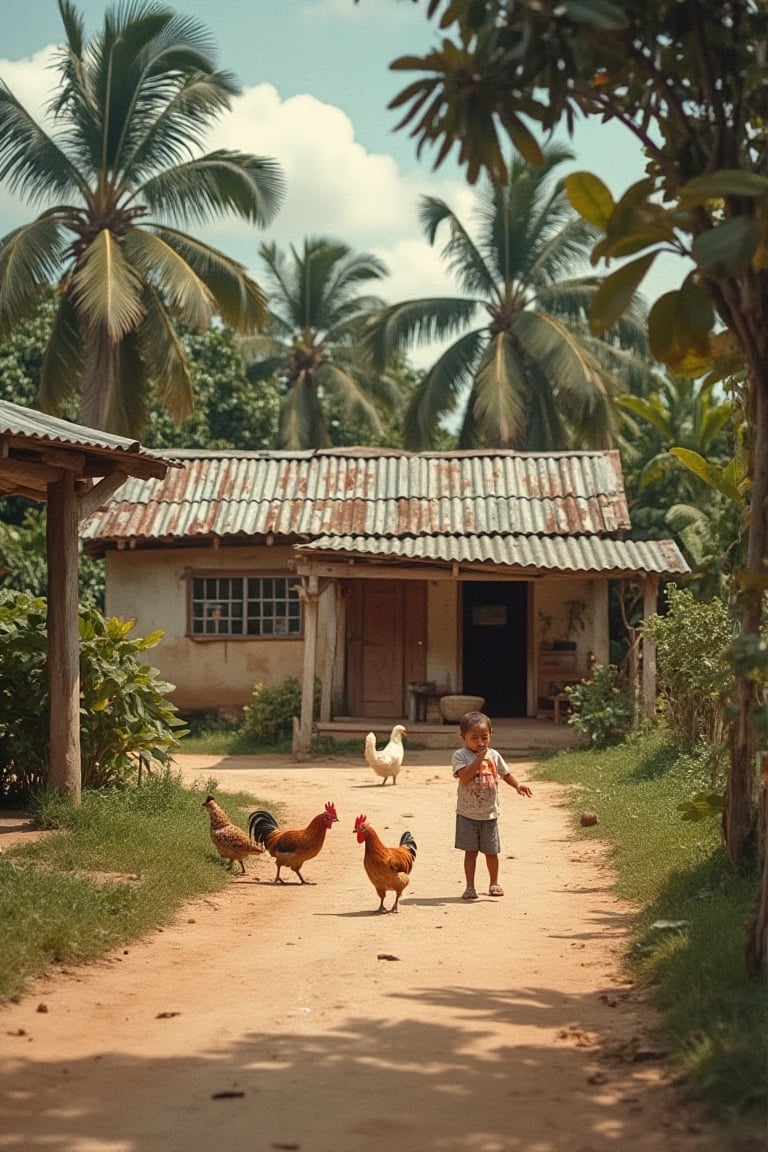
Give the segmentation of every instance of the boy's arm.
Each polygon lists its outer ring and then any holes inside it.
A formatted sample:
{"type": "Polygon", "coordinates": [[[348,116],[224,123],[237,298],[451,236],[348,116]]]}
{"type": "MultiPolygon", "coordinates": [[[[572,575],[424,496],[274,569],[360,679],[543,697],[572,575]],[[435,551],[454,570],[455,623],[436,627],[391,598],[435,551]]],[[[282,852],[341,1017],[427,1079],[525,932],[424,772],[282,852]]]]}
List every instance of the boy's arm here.
{"type": "Polygon", "coordinates": [[[519,783],[511,772],[508,772],[503,778],[507,784],[515,788],[519,795],[530,797],[532,796],[532,792],[528,785],[519,783]]]}
{"type": "Polygon", "coordinates": [[[482,751],[477,753],[471,762],[454,771],[454,777],[463,783],[467,783],[472,779],[479,774],[482,769],[486,753],[482,751]]]}

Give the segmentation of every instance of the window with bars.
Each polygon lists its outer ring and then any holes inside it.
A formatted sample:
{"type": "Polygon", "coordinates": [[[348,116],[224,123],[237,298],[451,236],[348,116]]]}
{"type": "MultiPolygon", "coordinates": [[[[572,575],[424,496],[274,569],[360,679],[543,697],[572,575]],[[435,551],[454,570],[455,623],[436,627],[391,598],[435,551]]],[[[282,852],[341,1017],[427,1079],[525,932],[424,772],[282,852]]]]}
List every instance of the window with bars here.
{"type": "Polygon", "coordinates": [[[208,576],[196,575],[191,578],[190,630],[193,637],[221,636],[251,638],[256,637],[297,637],[302,635],[302,619],[298,579],[278,576],[208,576]]]}

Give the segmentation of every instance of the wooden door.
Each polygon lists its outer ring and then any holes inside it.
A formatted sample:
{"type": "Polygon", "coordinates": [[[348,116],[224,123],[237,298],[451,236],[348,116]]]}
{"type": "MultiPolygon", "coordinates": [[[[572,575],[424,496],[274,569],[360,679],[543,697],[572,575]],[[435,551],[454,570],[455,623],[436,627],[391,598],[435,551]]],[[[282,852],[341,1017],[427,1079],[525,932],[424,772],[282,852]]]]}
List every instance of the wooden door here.
{"type": "Polygon", "coordinates": [[[406,682],[424,679],[426,663],[426,587],[424,583],[411,581],[359,580],[350,583],[347,641],[347,700],[351,715],[367,717],[399,718],[405,716],[407,707],[406,682]]]}

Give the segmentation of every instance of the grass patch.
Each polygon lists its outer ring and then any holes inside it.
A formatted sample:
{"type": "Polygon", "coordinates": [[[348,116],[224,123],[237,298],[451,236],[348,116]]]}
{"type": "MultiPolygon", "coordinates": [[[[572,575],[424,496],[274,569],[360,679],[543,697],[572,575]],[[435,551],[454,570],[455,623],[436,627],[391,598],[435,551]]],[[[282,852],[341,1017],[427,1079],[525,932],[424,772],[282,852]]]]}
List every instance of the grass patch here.
{"type": "Polygon", "coordinates": [[[177,750],[178,754],[229,755],[281,755],[290,754],[292,750],[292,739],[288,737],[265,743],[241,728],[220,726],[207,728],[199,726],[181,739],[177,750]]]}
{"type": "Polygon", "coordinates": [[[171,920],[185,901],[219,889],[229,882],[229,874],[209,839],[209,817],[200,809],[207,790],[214,791],[233,821],[243,826],[256,800],[243,793],[219,793],[213,780],[200,789],[183,787],[180,778],[169,774],[151,777],[142,788],[84,792],[82,806],[76,809],[58,797],[46,796],[39,802],[36,817],[42,827],[62,831],[5,851],[0,862],[0,1001],[22,993],[31,978],[43,973],[51,964],[81,962],[135,939],[171,920]]]}
{"type": "Polygon", "coordinates": [[[536,776],[573,786],[573,835],[602,837],[607,843],[619,893],[639,907],[626,964],[633,977],[646,982],[663,1017],[666,1045],[674,1068],[691,1094],[711,1105],[721,1118],[757,1126],[763,1133],[768,1103],[768,998],[766,986],[748,980],[744,962],[745,926],[753,914],[757,888],[757,871],[735,872],[726,859],[718,819],[684,822],[676,806],[710,785],[705,755],[681,755],[658,733],[639,736],[613,749],[563,752],[537,765],[536,776]],[[598,829],[581,829],[577,815],[584,808],[599,813],[598,829]]]}

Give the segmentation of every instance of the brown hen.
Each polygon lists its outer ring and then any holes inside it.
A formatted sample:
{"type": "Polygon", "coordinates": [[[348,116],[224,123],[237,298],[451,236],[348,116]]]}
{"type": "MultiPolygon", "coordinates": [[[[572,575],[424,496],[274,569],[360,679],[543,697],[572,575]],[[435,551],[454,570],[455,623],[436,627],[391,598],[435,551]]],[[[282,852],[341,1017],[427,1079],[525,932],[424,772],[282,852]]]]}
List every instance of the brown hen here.
{"type": "Polygon", "coordinates": [[[365,843],[364,864],[365,870],[380,899],[380,905],[377,911],[381,913],[388,912],[397,913],[400,896],[409,883],[409,875],[412,869],[417,850],[416,842],[410,832],[406,831],[402,834],[398,847],[389,847],[384,844],[374,830],[368,823],[366,815],[360,815],[355,822],[355,832],[359,843],[365,843]],[[395,901],[390,909],[385,908],[384,903],[386,891],[395,891],[395,901]]]}
{"type": "Polygon", "coordinates": [[[201,806],[207,809],[210,817],[210,834],[213,843],[222,858],[229,862],[228,866],[231,871],[236,862],[240,864],[243,874],[246,870],[243,859],[249,855],[263,853],[263,846],[256,845],[243,830],[231,822],[228,816],[216,802],[210,794],[201,806]]]}
{"type": "Polygon", "coordinates": [[[274,883],[284,883],[280,876],[281,867],[287,867],[294,871],[302,884],[307,883],[301,873],[302,865],[319,854],[323,846],[327,831],[338,819],[334,804],[330,802],[325,805],[324,812],[314,817],[305,829],[280,829],[273,814],[264,809],[253,812],[249,819],[249,832],[254,842],[262,844],[275,860],[277,868],[274,883]]]}

